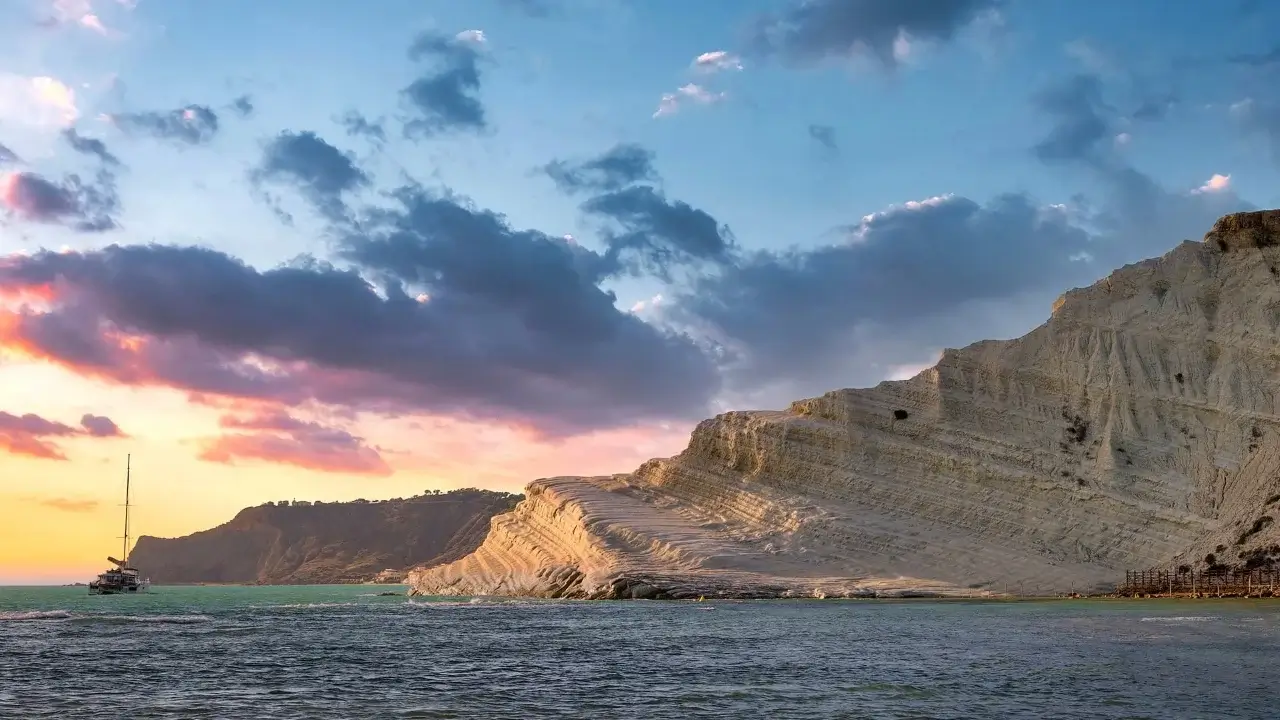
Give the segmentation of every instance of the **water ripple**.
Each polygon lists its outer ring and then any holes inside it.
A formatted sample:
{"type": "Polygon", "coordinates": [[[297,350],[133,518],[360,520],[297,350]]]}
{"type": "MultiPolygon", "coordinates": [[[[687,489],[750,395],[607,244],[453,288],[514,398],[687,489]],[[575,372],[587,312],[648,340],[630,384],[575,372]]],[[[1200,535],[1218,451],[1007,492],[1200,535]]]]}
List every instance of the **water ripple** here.
{"type": "Polygon", "coordinates": [[[1280,605],[1257,603],[975,603],[933,602],[591,603],[387,598],[356,588],[158,588],[154,597],[98,602],[68,594],[12,598],[0,593],[0,718],[59,718],[101,714],[101,708],[128,706],[134,718],[254,718],[387,717],[410,718],[667,716],[685,718],[797,718],[830,717],[1002,718],[1263,717],[1271,713],[1272,670],[1280,661],[1280,605]]]}

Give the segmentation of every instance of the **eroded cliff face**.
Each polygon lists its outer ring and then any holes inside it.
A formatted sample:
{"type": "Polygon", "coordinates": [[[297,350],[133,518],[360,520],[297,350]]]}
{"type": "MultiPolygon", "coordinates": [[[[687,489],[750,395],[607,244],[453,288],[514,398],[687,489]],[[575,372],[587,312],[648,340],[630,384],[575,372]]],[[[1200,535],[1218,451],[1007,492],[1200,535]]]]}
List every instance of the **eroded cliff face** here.
{"type": "Polygon", "coordinates": [[[443,494],[377,502],[320,503],[301,505],[265,505],[246,509],[221,526],[180,538],[141,537],[131,555],[131,562],[156,583],[234,583],[301,584],[356,582],[373,578],[379,571],[454,561],[475,550],[484,540],[490,518],[513,508],[519,496],[486,491],[464,490],[443,494]]]}
{"type": "Polygon", "coordinates": [[[1046,323],[1015,341],[986,341],[945,353],[937,365],[911,379],[804,400],[781,412],[731,412],[698,424],[685,451],[673,458],[649,461],[628,476],[537,479],[515,511],[493,518],[489,535],[474,553],[452,564],[413,572],[409,580],[418,594],[504,594],[555,597],[642,597],[1035,593],[1103,590],[1130,569],[1186,564],[1204,568],[1209,553],[1217,563],[1264,563],[1280,555],[1280,529],[1270,519],[1280,511],[1280,211],[1226,216],[1199,242],[1184,242],[1165,256],[1121,268],[1093,286],[1064,294],[1046,323]]]}

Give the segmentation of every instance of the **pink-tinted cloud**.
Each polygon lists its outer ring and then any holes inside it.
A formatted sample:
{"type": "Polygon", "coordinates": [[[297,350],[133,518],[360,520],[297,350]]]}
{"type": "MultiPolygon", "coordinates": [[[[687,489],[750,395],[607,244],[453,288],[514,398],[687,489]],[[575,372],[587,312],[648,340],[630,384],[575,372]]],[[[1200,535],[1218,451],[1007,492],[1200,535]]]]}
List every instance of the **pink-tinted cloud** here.
{"type": "Polygon", "coordinates": [[[241,431],[225,434],[208,442],[199,457],[205,461],[231,464],[238,460],[256,460],[299,467],[322,472],[387,476],[393,472],[377,449],[367,444],[365,440],[339,428],[296,418],[279,409],[247,417],[225,416],[220,423],[225,429],[241,431]]]}
{"type": "Polygon", "coordinates": [[[579,309],[557,295],[535,315],[511,317],[458,291],[418,302],[398,291],[381,298],[361,275],[323,267],[295,267],[259,272],[212,250],[155,246],[112,247],[93,253],[48,253],[0,258],[0,298],[9,298],[9,310],[0,309],[0,346],[11,353],[53,363],[80,374],[123,384],[180,388],[203,401],[254,400],[292,408],[308,402],[374,413],[450,415],[537,426],[547,435],[566,435],[611,426],[666,419],[696,406],[698,416],[717,380],[708,363],[686,338],[667,336],[629,314],[618,313],[609,297],[586,291],[593,305],[579,309]]]}
{"type": "Polygon", "coordinates": [[[79,427],[46,419],[38,415],[29,413],[20,416],[0,410],[0,450],[14,454],[43,459],[66,460],[66,456],[55,440],[82,436],[95,437],[123,437],[117,425],[108,418],[89,414],[83,416],[79,427]]]}
{"type": "Polygon", "coordinates": [[[83,232],[100,232],[116,228],[116,222],[112,216],[118,208],[118,199],[115,193],[114,178],[108,173],[103,173],[95,184],[84,183],[79,176],[70,175],[60,182],[55,182],[35,173],[27,172],[9,172],[0,175],[0,208],[21,220],[30,222],[62,224],[83,232]]]}

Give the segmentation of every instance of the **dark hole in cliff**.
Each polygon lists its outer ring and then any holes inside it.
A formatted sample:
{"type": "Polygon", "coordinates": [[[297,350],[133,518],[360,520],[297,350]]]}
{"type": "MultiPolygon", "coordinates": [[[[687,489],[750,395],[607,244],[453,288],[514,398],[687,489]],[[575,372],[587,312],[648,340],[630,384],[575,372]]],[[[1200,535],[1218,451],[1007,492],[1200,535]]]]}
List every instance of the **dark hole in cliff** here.
{"type": "Polygon", "coordinates": [[[1177,569],[1177,574],[1185,574],[1190,573],[1192,569],[1191,566],[1183,564],[1185,565],[1180,565],[1177,569]]]}
{"type": "Polygon", "coordinates": [[[1280,272],[1275,265],[1271,265],[1269,268],[1270,273],[1274,276],[1280,275],[1280,272]]]}
{"type": "Polygon", "coordinates": [[[1226,544],[1220,544],[1215,548],[1216,552],[1223,552],[1227,549],[1225,545],[1226,544]]]}
{"type": "Polygon", "coordinates": [[[1225,238],[1221,237],[1216,238],[1216,243],[1220,251],[1225,252],[1228,250],[1228,244],[1225,238]]]}
{"type": "Polygon", "coordinates": [[[1076,480],[1079,486],[1083,487],[1087,485],[1087,481],[1083,478],[1082,478],[1077,477],[1076,480]]]}
{"type": "Polygon", "coordinates": [[[1269,505],[1275,503],[1280,500],[1280,494],[1270,496],[1265,502],[1264,505],[1269,505]]]}
{"type": "Polygon", "coordinates": [[[1062,477],[1069,477],[1070,475],[1069,471],[1065,470],[1061,470],[1060,473],[1062,477]]]}
{"type": "Polygon", "coordinates": [[[1261,438],[1263,434],[1261,430],[1256,426],[1251,427],[1251,436],[1256,439],[1261,438]]]}
{"type": "Polygon", "coordinates": [[[1088,426],[1087,422],[1079,415],[1070,415],[1064,409],[1063,416],[1068,422],[1068,426],[1065,431],[1069,440],[1078,444],[1083,444],[1087,438],[1088,426]]]}
{"type": "Polygon", "coordinates": [[[909,415],[908,411],[900,409],[893,410],[893,417],[897,420],[903,420],[908,419],[909,415]]]}
{"type": "Polygon", "coordinates": [[[1216,564],[1216,555],[1210,553],[1205,556],[1204,561],[1206,564],[1212,566],[1216,564]]]}
{"type": "Polygon", "coordinates": [[[1179,372],[1174,376],[1177,383],[1182,384],[1184,383],[1184,378],[1183,373],[1179,372]]]}
{"type": "Polygon", "coordinates": [[[1121,447],[1117,447],[1116,450],[1120,453],[1124,453],[1126,452],[1125,448],[1121,447]]]}

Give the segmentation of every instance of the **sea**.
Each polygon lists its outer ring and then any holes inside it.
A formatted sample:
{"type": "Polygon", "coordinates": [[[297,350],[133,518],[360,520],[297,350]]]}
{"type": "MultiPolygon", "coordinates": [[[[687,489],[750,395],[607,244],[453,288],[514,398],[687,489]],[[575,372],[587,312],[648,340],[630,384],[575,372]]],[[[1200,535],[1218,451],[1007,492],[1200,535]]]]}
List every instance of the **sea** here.
{"type": "Polygon", "coordinates": [[[349,585],[296,587],[156,587],[140,596],[89,596],[83,587],[0,588],[0,718],[11,718],[868,718],[1280,718],[1280,602],[1156,600],[988,601],[950,600],[639,601],[604,602],[379,596],[405,588],[349,585]]]}

